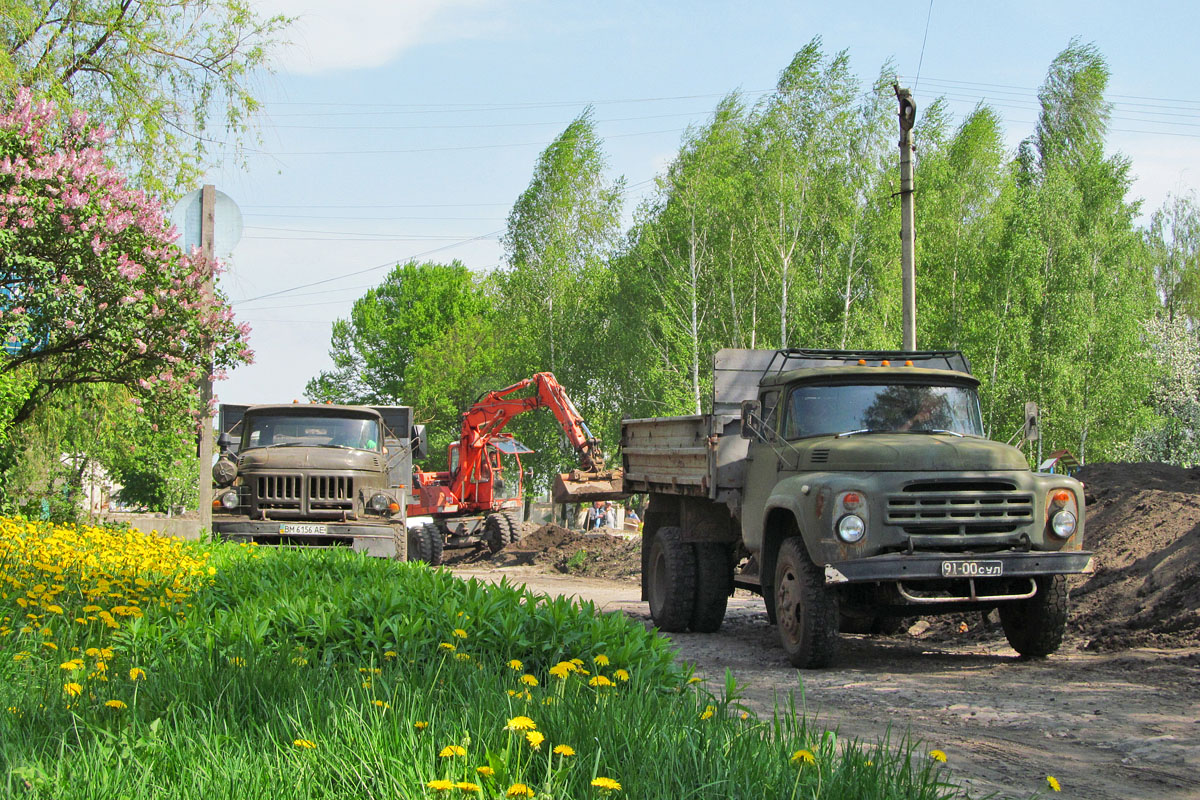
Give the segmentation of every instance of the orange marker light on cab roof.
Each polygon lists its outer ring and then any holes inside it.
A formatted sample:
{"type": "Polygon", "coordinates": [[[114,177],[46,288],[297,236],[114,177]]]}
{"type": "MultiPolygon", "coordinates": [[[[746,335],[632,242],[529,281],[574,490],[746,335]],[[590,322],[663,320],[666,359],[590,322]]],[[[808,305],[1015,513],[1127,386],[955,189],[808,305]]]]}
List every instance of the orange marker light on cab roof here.
{"type": "Polygon", "coordinates": [[[909,367],[913,366],[913,361],[911,360],[906,360],[904,364],[904,366],[909,367]]]}
{"type": "Polygon", "coordinates": [[[861,359],[859,360],[858,361],[858,365],[863,366],[867,364],[866,360],[862,359],[861,359]]]}
{"type": "Polygon", "coordinates": [[[891,365],[889,360],[882,360],[880,365],[886,367],[891,365]]]}

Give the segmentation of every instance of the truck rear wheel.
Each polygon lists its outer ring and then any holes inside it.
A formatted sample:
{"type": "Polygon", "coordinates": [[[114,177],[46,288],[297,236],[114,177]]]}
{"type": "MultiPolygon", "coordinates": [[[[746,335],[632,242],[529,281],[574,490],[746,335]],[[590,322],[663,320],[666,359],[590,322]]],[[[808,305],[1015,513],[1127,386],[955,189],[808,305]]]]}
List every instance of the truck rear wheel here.
{"type": "Polygon", "coordinates": [[[690,625],[691,630],[702,633],[711,633],[719,630],[726,612],[728,599],[733,590],[733,568],[730,549],[727,545],[717,542],[698,542],[693,545],[696,559],[696,578],[694,604],[690,625]]]}
{"type": "Polygon", "coordinates": [[[1068,612],[1068,589],[1065,575],[1055,575],[1036,579],[1037,593],[1030,599],[999,605],[999,615],[1006,638],[1011,646],[1024,657],[1043,657],[1056,651],[1061,644],[1065,629],[1068,612]]]}
{"type": "Polygon", "coordinates": [[[678,527],[668,526],[659,529],[651,545],[648,558],[648,597],[652,619],[658,628],[667,632],[684,632],[691,623],[695,606],[696,570],[696,558],[692,545],[682,541],[682,533],[678,527]]]}
{"type": "Polygon", "coordinates": [[[801,668],[816,668],[826,666],[832,662],[837,650],[839,618],[836,597],[824,587],[821,571],[809,558],[801,538],[796,536],[784,540],[780,546],[776,562],[774,586],[775,604],[781,643],[792,665],[801,668]]]}

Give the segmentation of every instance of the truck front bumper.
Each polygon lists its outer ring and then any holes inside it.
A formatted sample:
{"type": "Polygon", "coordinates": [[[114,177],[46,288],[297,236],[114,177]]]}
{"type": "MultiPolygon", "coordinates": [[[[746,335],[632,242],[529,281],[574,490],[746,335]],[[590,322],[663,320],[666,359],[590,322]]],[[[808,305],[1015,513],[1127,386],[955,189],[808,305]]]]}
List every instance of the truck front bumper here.
{"type": "Polygon", "coordinates": [[[406,559],[406,537],[395,532],[405,530],[387,525],[332,523],[320,523],[319,527],[324,529],[324,533],[316,532],[296,533],[288,531],[284,526],[311,524],[271,521],[227,520],[213,519],[214,536],[219,540],[233,542],[252,542],[263,545],[306,546],[349,546],[354,550],[371,556],[406,559]]]}
{"type": "Polygon", "coordinates": [[[824,570],[826,586],[852,583],[939,580],[950,578],[974,578],[1003,577],[1029,578],[1049,575],[1090,573],[1094,571],[1092,551],[1051,552],[1029,551],[976,554],[918,553],[891,553],[826,564],[824,570]],[[998,564],[1000,572],[993,572],[998,564]]]}

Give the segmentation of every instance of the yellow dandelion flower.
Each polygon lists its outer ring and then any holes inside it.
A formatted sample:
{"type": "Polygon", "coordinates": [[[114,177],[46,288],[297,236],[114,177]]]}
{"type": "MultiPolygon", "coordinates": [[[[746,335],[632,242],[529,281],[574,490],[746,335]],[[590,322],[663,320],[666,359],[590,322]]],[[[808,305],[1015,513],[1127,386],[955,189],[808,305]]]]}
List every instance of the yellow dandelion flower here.
{"type": "Polygon", "coordinates": [[[539,685],[538,679],[534,675],[530,674],[524,674],[520,679],[521,683],[531,687],[535,687],[539,685]]]}
{"type": "Polygon", "coordinates": [[[415,721],[413,724],[415,729],[419,731],[427,728],[429,724],[427,721],[415,721]]]}
{"type": "Polygon", "coordinates": [[[128,676],[131,681],[144,680],[146,679],[146,674],[144,670],[140,668],[134,667],[129,670],[128,676]]]}
{"type": "Polygon", "coordinates": [[[83,669],[84,665],[82,660],[76,659],[72,659],[59,665],[61,670],[68,671],[77,671],[83,669]]]}
{"type": "Polygon", "coordinates": [[[700,720],[705,720],[709,719],[714,716],[715,710],[714,706],[708,705],[704,711],[700,715],[700,720]]]}
{"type": "Polygon", "coordinates": [[[943,751],[935,749],[929,752],[929,758],[940,763],[947,763],[947,756],[943,751]]]}
{"type": "Polygon", "coordinates": [[[584,663],[582,659],[577,658],[573,658],[568,661],[577,667],[582,667],[584,663]]]}
{"type": "Polygon", "coordinates": [[[442,642],[437,646],[441,649],[453,652],[457,649],[456,645],[446,642],[442,642]]]}
{"type": "Polygon", "coordinates": [[[455,660],[464,661],[469,661],[472,657],[468,654],[459,652],[454,654],[455,660]]]}
{"type": "Polygon", "coordinates": [[[504,730],[519,731],[536,730],[536,724],[532,719],[527,716],[517,716],[508,720],[504,730]]]}
{"type": "Polygon", "coordinates": [[[574,749],[568,745],[560,744],[553,749],[553,752],[561,756],[568,757],[576,755],[574,749]]]}
{"type": "Polygon", "coordinates": [[[598,675],[591,678],[588,682],[590,686],[601,688],[610,687],[615,685],[610,679],[602,675],[598,675]]]}
{"type": "Polygon", "coordinates": [[[442,749],[439,753],[439,757],[444,758],[448,758],[464,756],[466,755],[466,750],[464,747],[457,745],[450,745],[442,749]]]}
{"type": "Polygon", "coordinates": [[[511,669],[518,672],[523,671],[524,667],[523,662],[518,659],[513,659],[508,662],[507,666],[511,669]]]}
{"type": "Polygon", "coordinates": [[[802,749],[793,753],[789,759],[792,764],[797,766],[810,765],[815,765],[816,761],[813,753],[806,749],[802,749]]]}
{"type": "Polygon", "coordinates": [[[744,711],[740,713],[739,718],[743,721],[745,721],[749,719],[749,713],[745,711],[744,711]]]}
{"type": "Polygon", "coordinates": [[[30,658],[30,653],[26,651],[22,651],[17,653],[12,656],[12,661],[17,662],[30,658]]]}
{"type": "Polygon", "coordinates": [[[434,779],[427,782],[426,786],[434,791],[441,792],[449,791],[454,788],[454,784],[452,781],[444,779],[434,779]]]}
{"type": "Polygon", "coordinates": [[[390,708],[390,705],[384,701],[380,700],[374,700],[373,703],[376,706],[382,709],[386,710],[390,708]]]}
{"type": "Polygon", "coordinates": [[[621,784],[610,778],[599,776],[591,781],[591,785],[605,792],[621,791],[621,784]]]}
{"type": "Polygon", "coordinates": [[[74,682],[64,683],[63,690],[65,694],[71,697],[76,697],[82,694],[83,689],[80,684],[74,682]]]}
{"type": "Polygon", "coordinates": [[[557,703],[557,698],[552,696],[548,696],[543,699],[543,705],[553,705],[557,703]]]}
{"type": "Polygon", "coordinates": [[[505,794],[506,798],[530,798],[534,796],[534,792],[526,785],[522,783],[513,783],[507,790],[505,794]]]}
{"type": "Polygon", "coordinates": [[[478,793],[481,791],[481,787],[477,784],[466,781],[460,781],[454,784],[455,788],[467,793],[478,793]]]}
{"type": "Polygon", "coordinates": [[[539,749],[545,738],[543,734],[537,731],[528,731],[525,736],[528,743],[533,749],[539,749]]]}
{"type": "Polygon", "coordinates": [[[47,641],[41,643],[45,648],[56,651],[58,648],[57,644],[53,642],[47,641]]]}
{"type": "Polygon", "coordinates": [[[572,670],[571,665],[561,662],[548,670],[552,676],[561,680],[566,680],[572,670]]]}
{"type": "Polygon", "coordinates": [[[303,749],[315,749],[316,745],[313,741],[305,739],[297,739],[293,741],[293,746],[303,749]]]}
{"type": "Polygon", "coordinates": [[[1049,789],[1054,792],[1061,792],[1061,787],[1058,780],[1053,776],[1046,776],[1046,779],[1049,789]]]}
{"type": "Polygon", "coordinates": [[[291,659],[291,663],[300,666],[305,666],[309,663],[307,659],[301,656],[296,656],[291,659]]]}
{"type": "Polygon", "coordinates": [[[229,658],[229,664],[235,667],[240,668],[245,667],[245,661],[240,657],[234,657],[229,658]]]}
{"type": "Polygon", "coordinates": [[[593,662],[598,666],[606,666],[610,664],[609,658],[604,654],[598,654],[593,658],[593,662]]]}
{"type": "Polygon", "coordinates": [[[105,702],[105,705],[110,708],[117,710],[124,710],[127,708],[127,704],[120,700],[113,699],[105,702]]]}
{"type": "Polygon", "coordinates": [[[476,768],[476,773],[484,777],[490,777],[494,776],[494,770],[492,767],[484,765],[476,768]]]}
{"type": "Polygon", "coordinates": [[[384,652],[384,657],[387,659],[394,659],[398,657],[397,651],[389,650],[384,652]]]}
{"type": "Polygon", "coordinates": [[[694,676],[688,679],[687,684],[691,685],[692,684],[700,683],[702,680],[701,678],[694,676]]]}
{"type": "Polygon", "coordinates": [[[464,639],[468,638],[468,634],[465,630],[460,628],[453,629],[452,635],[456,638],[464,639]]]}

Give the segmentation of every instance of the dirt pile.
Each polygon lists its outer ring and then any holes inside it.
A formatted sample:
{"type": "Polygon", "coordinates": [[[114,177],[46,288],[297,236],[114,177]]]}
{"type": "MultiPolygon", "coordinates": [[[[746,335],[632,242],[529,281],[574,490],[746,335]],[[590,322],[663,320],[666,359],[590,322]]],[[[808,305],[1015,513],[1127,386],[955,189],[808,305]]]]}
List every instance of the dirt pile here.
{"type": "Polygon", "coordinates": [[[486,563],[492,567],[534,566],[546,571],[625,581],[638,581],[640,577],[640,537],[632,537],[610,529],[588,532],[570,530],[554,524],[537,526],[525,522],[522,538],[493,555],[483,546],[472,549],[446,550],[446,566],[454,566],[486,563]]]}
{"type": "Polygon", "coordinates": [[[1183,469],[1162,464],[1146,463],[1138,464],[1099,464],[1086,467],[1078,476],[1086,485],[1087,512],[1084,546],[1096,552],[1096,573],[1072,588],[1073,608],[1071,627],[1086,638],[1091,649],[1121,649],[1134,646],[1175,647],[1200,645],[1200,469],[1183,469]]]}

